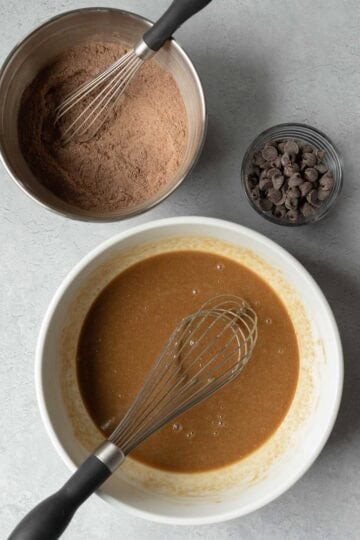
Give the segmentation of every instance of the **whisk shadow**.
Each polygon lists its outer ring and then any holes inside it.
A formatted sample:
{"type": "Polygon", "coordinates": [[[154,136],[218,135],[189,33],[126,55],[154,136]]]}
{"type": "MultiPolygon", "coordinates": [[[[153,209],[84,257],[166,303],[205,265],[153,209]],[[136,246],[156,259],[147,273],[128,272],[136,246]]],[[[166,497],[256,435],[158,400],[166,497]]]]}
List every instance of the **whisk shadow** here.
{"type": "Polygon", "coordinates": [[[325,294],[334,312],[340,331],[344,352],[345,371],[343,396],[338,417],[327,448],[331,449],[333,445],[340,445],[349,444],[360,437],[360,402],[359,398],[360,388],[360,365],[358,358],[360,347],[360,336],[358,326],[360,315],[360,282],[355,280],[346,272],[346,268],[331,268],[326,264],[310,258],[301,256],[299,258],[315,278],[325,294]]]}

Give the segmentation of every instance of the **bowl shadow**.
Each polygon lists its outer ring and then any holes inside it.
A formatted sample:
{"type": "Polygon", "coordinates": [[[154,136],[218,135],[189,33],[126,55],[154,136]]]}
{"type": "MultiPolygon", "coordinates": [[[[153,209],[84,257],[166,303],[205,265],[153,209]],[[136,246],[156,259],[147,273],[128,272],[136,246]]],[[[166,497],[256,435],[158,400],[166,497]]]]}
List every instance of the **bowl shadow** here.
{"type": "Polygon", "coordinates": [[[203,150],[193,171],[179,191],[182,197],[196,193],[196,213],[200,215],[209,215],[216,217],[229,218],[229,212],[235,214],[241,203],[240,173],[243,154],[253,138],[269,123],[270,100],[269,83],[269,76],[256,58],[251,58],[249,53],[245,53],[243,58],[225,58],[214,51],[210,51],[215,53],[208,56],[194,54],[193,60],[202,82],[207,103],[208,127],[203,150]]]}
{"type": "Polygon", "coordinates": [[[344,383],[343,394],[339,412],[333,431],[329,439],[329,446],[349,443],[360,436],[360,402],[359,398],[360,388],[360,363],[358,359],[360,348],[360,335],[358,324],[360,317],[360,281],[355,279],[346,271],[346,267],[335,269],[324,262],[313,259],[307,256],[302,256],[298,258],[310,272],[317,282],[326,296],[333,311],[338,325],[342,342],[344,355],[344,383]]]}

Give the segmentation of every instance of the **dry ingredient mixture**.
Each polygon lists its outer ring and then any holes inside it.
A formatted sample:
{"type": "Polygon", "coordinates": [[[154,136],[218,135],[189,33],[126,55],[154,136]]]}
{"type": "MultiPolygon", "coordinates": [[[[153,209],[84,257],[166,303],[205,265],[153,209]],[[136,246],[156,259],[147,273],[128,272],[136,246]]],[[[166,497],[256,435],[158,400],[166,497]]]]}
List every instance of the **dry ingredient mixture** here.
{"type": "Polygon", "coordinates": [[[204,252],[182,251],[153,256],[129,267],[103,290],[93,304],[85,320],[79,341],[77,365],[80,390],[85,404],[94,422],[106,437],[110,435],[136,396],[156,358],[162,350],[169,336],[182,318],[198,309],[203,303],[217,294],[228,293],[241,296],[254,307],[259,318],[259,337],[252,358],[237,379],[203,402],[154,434],[131,453],[132,457],[154,467],[176,472],[197,472],[218,468],[237,461],[254,451],[270,437],[283,420],[293,399],[298,377],[299,357],[297,340],[291,320],[284,306],[273,290],[256,274],[233,260],[204,252]]]}
{"type": "Polygon", "coordinates": [[[333,174],[324,161],[325,151],[317,149],[310,144],[288,139],[288,140],[268,141],[260,151],[255,153],[252,160],[251,169],[246,179],[247,187],[252,198],[261,210],[271,213],[275,218],[296,222],[314,215],[331,194],[334,184],[333,174]]]}
{"type": "Polygon", "coordinates": [[[18,120],[20,145],[25,158],[35,176],[56,195],[67,202],[83,209],[104,212],[135,206],[151,198],[170,180],[179,168],[185,149],[187,134],[187,120],[185,107],[174,78],[153,61],[144,63],[135,79],[128,88],[121,104],[93,139],[88,142],[71,141],[66,147],[61,144],[58,131],[53,126],[54,110],[67,94],[111,64],[125,53],[126,49],[122,44],[96,42],[70,49],[57,58],[53,63],[40,72],[32,83],[24,92],[18,120]]]}

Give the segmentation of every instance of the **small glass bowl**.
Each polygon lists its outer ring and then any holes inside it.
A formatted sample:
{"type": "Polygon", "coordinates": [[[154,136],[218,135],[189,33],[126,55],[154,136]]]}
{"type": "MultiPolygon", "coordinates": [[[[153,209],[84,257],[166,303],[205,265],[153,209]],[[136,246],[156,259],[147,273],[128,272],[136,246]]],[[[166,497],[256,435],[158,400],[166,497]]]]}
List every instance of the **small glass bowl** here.
{"type": "Polygon", "coordinates": [[[307,125],[298,123],[283,123],[270,128],[262,132],[252,143],[247,150],[243,159],[241,171],[241,180],[248,200],[256,212],[269,221],[276,224],[286,226],[298,226],[316,222],[323,218],[328,213],[335,203],[341,191],[343,182],[343,163],[342,156],[327,136],[317,129],[307,125]],[[310,144],[316,148],[326,152],[324,162],[333,173],[334,183],[331,193],[328,198],[324,201],[314,214],[306,218],[302,216],[297,222],[291,222],[285,218],[281,219],[275,217],[269,212],[267,212],[258,207],[250,195],[246,180],[252,165],[252,159],[255,153],[262,149],[267,142],[284,139],[292,139],[310,144]]]}

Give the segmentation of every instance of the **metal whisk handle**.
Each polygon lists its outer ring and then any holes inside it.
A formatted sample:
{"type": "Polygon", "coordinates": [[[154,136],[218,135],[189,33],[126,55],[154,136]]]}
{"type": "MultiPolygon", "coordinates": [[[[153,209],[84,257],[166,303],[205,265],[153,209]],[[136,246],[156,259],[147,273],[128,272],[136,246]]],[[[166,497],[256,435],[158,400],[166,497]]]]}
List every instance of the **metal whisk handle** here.
{"type": "Polygon", "coordinates": [[[40,503],[24,517],[10,536],[8,540],[57,540],[69,524],[76,511],[87,498],[96,491],[122,462],[125,457],[119,448],[110,442],[105,442],[91,455],[82,464],[64,485],[61,489],[40,503]]]}
{"type": "Polygon", "coordinates": [[[158,21],[143,35],[143,40],[152,51],[158,51],[162,46],[182,24],[209,4],[212,0],[174,0],[168,9],[158,21]]]}

